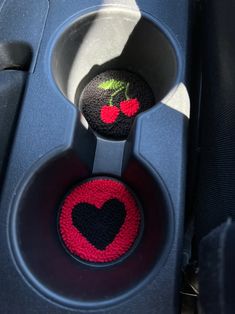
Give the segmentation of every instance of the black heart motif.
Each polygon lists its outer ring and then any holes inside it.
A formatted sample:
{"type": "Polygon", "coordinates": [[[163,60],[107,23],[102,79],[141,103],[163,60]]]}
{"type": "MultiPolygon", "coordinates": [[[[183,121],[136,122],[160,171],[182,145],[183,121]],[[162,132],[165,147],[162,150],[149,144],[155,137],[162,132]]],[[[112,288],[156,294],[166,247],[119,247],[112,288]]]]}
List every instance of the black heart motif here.
{"type": "Polygon", "coordinates": [[[88,203],[80,203],[76,205],[73,209],[72,216],[73,225],[86,237],[89,242],[95,246],[98,250],[103,250],[111,243],[112,243],[115,237],[118,233],[125,220],[126,214],[125,207],[123,203],[116,199],[111,199],[106,201],[102,207],[103,208],[98,208],[88,203]]]}

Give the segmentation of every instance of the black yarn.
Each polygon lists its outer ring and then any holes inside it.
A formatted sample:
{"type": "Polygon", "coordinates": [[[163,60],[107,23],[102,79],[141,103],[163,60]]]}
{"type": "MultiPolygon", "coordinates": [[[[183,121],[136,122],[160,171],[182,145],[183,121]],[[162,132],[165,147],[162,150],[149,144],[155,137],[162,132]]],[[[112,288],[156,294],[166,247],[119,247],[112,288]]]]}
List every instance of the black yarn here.
{"type": "Polygon", "coordinates": [[[94,245],[97,249],[104,250],[108,244],[110,244],[118,233],[125,220],[126,214],[125,207],[123,203],[116,199],[111,199],[106,202],[101,209],[99,209],[92,205],[87,203],[80,203],[75,206],[72,212],[72,218],[73,224],[87,239],[90,243],[94,245]]]}
{"type": "MultiPolygon", "coordinates": [[[[84,89],[79,100],[79,105],[83,113],[83,114],[91,128],[98,133],[103,136],[119,140],[127,138],[135,118],[135,116],[129,117],[121,112],[120,113],[117,119],[114,123],[110,124],[103,123],[101,119],[101,109],[103,106],[108,104],[112,91],[100,89],[98,86],[103,82],[110,80],[116,80],[124,82],[129,82],[128,94],[131,99],[136,99],[140,102],[140,107],[137,114],[148,109],[154,105],[154,96],[151,89],[145,81],[137,75],[126,71],[118,71],[110,70],[97,75],[84,89]]],[[[123,91],[114,97],[113,102],[116,107],[120,108],[120,102],[125,100],[125,93],[123,91]]]]}

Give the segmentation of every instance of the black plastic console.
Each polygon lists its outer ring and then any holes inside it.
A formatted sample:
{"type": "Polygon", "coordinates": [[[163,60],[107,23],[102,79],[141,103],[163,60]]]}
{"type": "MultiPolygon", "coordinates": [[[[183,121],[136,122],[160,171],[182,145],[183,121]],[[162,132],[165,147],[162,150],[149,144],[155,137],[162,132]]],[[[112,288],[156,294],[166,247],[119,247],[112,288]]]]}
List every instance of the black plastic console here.
{"type": "MultiPolygon", "coordinates": [[[[0,21],[5,20],[5,28],[1,32],[0,49],[10,42],[17,42],[18,51],[15,57],[19,63],[27,57],[25,47],[30,47],[30,64],[19,68],[28,71],[27,84],[10,156],[1,199],[0,218],[0,247],[1,289],[0,300],[2,313],[87,313],[178,313],[180,302],[180,274],[184,210],[187,129],[190,107],[189,97],[187,92],[189,71],[186,67],[189,60],[189,28],[190,6],[187,0],[153,1],[90,0],[12,1],[3,2],[0,13],[0,21]],[[60,242],[57,230],[57,218],[59,205],[65,194],[75,183],[95,175],[107,175],[118,178],[129,185],[139,198],[143,207],[144,221],[143,234],[137,248],[123,261],[112,266],[97,267],[84,265],[67,254],[60,242]],[[143,77],[154,92],[156,103],[152,108],[138,116],[127,140],[114,141],[100,137],[88,127],[77,105],[80,93],[87,82],[96,75],[107,69],[124,69],[137,73],[143,77]]],[[[7,58],[9,64],[15,58],[7,58]]]]}

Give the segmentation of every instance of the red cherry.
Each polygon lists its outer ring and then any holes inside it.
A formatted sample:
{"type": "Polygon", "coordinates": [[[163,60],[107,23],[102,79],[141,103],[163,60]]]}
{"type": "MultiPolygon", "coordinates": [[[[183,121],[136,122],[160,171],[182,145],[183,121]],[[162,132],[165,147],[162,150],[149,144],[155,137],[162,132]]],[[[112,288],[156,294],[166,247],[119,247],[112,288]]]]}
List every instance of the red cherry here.
{"type": "Polygon", "coordinates": [[[140,104],[136,97],[135,99],[131,99],[123,101],[120,104],[121,111],[127,116],[129,117],[133,117],[138,111],[140,107],[140,104]]]}
{"type": "Polygon", "coordinates": [[[104,105],[101,109],[101,119],[104,123],[109,124],[111,124],[115,122],[119,114],[120,110],[116,106],[104,105]]]}

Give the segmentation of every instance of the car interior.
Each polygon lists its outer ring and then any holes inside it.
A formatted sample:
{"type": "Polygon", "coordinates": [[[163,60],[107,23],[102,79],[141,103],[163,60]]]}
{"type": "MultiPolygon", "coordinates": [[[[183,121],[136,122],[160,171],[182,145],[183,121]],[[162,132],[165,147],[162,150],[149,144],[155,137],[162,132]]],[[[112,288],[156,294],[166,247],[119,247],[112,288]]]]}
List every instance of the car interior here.
{"type": "Polygon", "coordinates": [[[38,314],[89,313],[126,314],[235,314],[235,308],[235,183],[235,0],[0,0],[0,286],[0,314],[38,314]]]}

